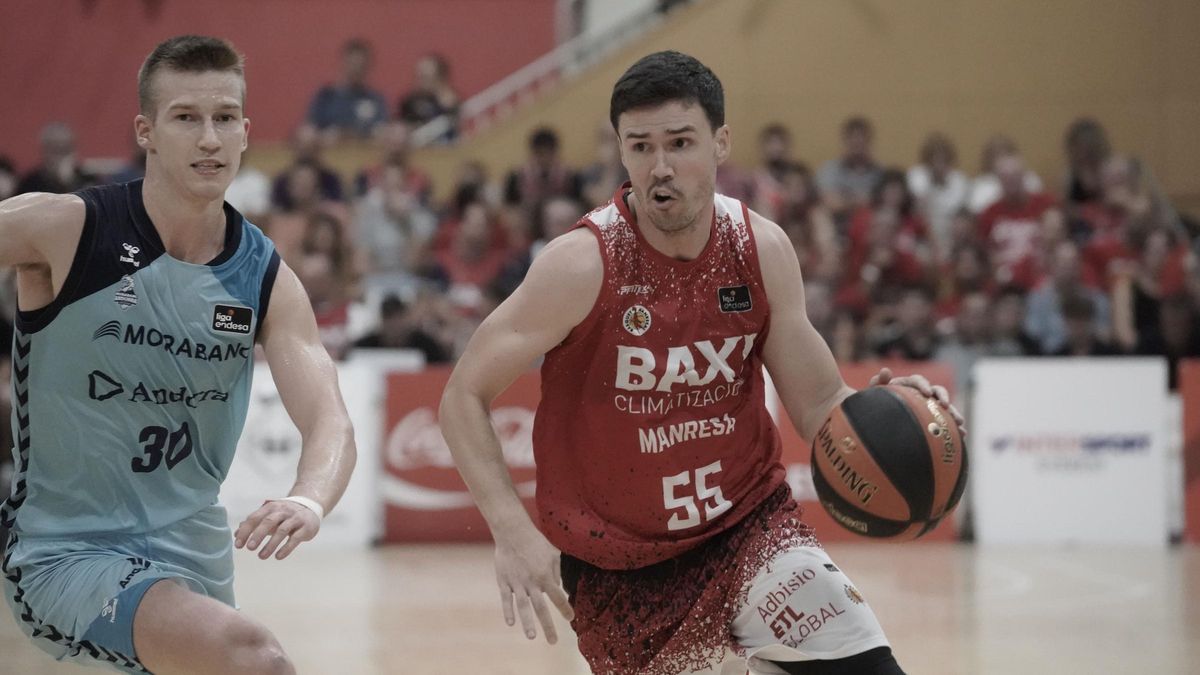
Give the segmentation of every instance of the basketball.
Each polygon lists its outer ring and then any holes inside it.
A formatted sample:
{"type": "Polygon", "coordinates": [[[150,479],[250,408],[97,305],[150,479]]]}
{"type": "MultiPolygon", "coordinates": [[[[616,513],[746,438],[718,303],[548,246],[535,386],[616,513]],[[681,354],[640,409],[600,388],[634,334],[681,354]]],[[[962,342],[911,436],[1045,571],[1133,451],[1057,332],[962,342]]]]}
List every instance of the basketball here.
{"type": "Polygon", "coordinates": [[[959,431],[951,415],[935,400],[908,386],[887,385],[867,388],[852,395],[835,408],[814,439],[812,469],[814,484],[822,505],[840,525],[861,535],[878,538],[913,539],[931,530],[958,504],[967,478],[967,452],[959,431]]]}

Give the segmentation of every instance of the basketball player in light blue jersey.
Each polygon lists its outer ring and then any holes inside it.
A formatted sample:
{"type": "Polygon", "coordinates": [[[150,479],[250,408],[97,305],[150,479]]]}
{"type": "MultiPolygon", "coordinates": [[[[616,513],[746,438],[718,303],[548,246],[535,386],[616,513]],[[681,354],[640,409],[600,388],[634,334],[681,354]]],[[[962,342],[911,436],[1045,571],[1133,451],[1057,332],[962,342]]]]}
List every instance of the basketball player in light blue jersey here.
{"type": "Polygon", "coordinates": [[[11,530],[3,552],[3,593],[18,623],[37,645],[57,658],[107,665],[124,672],[185,673],[291,673],[294,669],[270,631],[234,609],[232,545],[281,559],[317,533],[323,516],[341,498],[355,461],[355,445],[332,363],[319,340],[314,316],[302,286],[263,233],[222,200],[248,143],[242,58],[224,40],[186,35],[166,41],[150,53],[139,74],[140,115],[134,120],[137,143],[148,152],[145,181],[94,188],[69,195],[29,194],[0,202],[0,266],[16,268],[18,288],[13,385],[16,476],[0,515],[11,530]],[[231,535],[218,495],[245,420],[256,344],[262,344],[284,404],[304,437],[298,476],[290,495],[268,501],[231,535]]]}

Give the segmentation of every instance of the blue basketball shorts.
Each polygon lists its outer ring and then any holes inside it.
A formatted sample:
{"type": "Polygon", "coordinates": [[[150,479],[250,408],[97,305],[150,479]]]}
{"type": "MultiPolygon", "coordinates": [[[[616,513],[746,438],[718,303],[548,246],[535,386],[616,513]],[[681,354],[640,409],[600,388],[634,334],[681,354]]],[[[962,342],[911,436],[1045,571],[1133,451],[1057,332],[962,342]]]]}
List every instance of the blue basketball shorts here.
{"type": "Polygon", "coordinates": [[[232,541],[224,507],[213,505],[165,528],[142,534],[83,535],[74,537],[34,537],[16,530],[10,533],[3,561],[3,594],[19,626],[34,643],[57,660],[105,666],[121,672],[147,673],[138,660],[133,641],[133,620],[144,594],[154,583],[166,579],[178,581],[195,591],[234,607],[232,541]]]}

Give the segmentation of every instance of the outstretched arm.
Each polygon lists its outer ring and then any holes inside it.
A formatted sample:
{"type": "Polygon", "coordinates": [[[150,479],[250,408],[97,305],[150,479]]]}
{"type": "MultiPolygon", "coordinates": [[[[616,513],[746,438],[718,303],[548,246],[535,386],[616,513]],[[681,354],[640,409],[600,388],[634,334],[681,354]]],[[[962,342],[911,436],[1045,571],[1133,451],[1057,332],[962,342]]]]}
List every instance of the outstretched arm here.
{"type": "Polygon", "coordinates": [[[453,373],[443,395],[440,411],[441,428],[459,469],[487,521],[496,543],[496,572],[506,623],[515,625],[514,600],[527,636],[536,638],[535,613],[550,643],[557,639],[543,593],[568,619],[572,614],[559,577],[559,554],[531,522],[513,486],[488,414],[491,402],[539,357],[563,341],[574,326],[584,321],[600,291],[603,273],[598,245],[592,233],[579,229],[560,237],[547,246],[534,262],[521,286],[479,326],[453,373]]]}
{"type": "MultiPolygon", "coordinates": [[[[269,304],[270,312],[264,320],[261,338],[275,383],[287,412],[301,433],[302,447],[296,482],[288,496],[314,501],[323,514],[332,510],[346,489],[356,460],[356,450],[352,428],[338,385],[336,368],[320,340],[313,312],[307,296],[296,275],[281,261],[269,304]]],[[[319,529],[321,516],[309,507],[293,501],[272,500],[249,516],[238,529],[235,538],[236,545],[254,550],[264,543],[258,557],[266,560],[278,547],[277,559],[283,559],[302,542],[312,539],[319,529]]]]}

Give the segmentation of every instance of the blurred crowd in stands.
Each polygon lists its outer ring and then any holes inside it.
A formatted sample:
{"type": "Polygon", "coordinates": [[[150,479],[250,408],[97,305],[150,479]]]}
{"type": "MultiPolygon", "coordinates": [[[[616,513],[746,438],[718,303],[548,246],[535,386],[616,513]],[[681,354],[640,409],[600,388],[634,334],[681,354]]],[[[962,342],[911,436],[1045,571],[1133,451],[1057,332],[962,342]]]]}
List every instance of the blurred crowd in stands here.
{"type": "MultiPolygon", "coordinates": [[[[739,198],[783,228],[793,241],[804,272],[809,317],[841,362],[875,358],[938,359],[955,365],[963,392],[971,364],[982,356],[1163,354],[1171,361],[1200,354],[1200,272],[1197,268],[1198,223],[1175,209],[1134,149],[1114,149],[1100,121],[1083,116],[1064,130],[1062,175],[1039,176],[1027,166],[1015,141],[1001,133],[979,148],[960,148],[947,134],[931,131],[905,167],[885,165],[873,152],[876,130],[868,117],[853,116],[840,129],[842,153],[833,159],[801,156],[786,125],[772,123],[757,134],[759,160],[750,166],[722,165],[717,190],[739,198]]],[[[608,201],[625,179],[614,132],[607,125],[596,129],[594,162],[574,167],[563,162],[557,130],[540,127],[528,137],[528,151],[505,175],[491,175],[480,163],[463,163],[452,186],[438,186],[410,159],[413,133],[435,122],[433,143],[455,143],[458,101],[445,60],[434,54],[416,63],[418,85],[392,106],[367,84],[371,65],[370,45],[354,40],[343,47],[343,78],[316,91],[303,124],[291,138],[292,163],[274,177],[245,165],[228,192],[228,200],[268,233],[307,288],[328,350],[338,359],[364,348],[418,349],[429,363],[453,362],[480,321],[512,292],[545,243],[571,228],[585,212],[608,201]],[[329,148],[349,138],[377,146],[377,158],[351,175],[338,174],[324,160],[329,148]]],[[[52,122],[42,132],[43,163],[21,172],[0,156],[0,199],[27,191],[69,192],[100,181],[137,179],[145,158],[105,177],[83,172],[69,127],[52,122]]],[[[0,298],[0,376],[4,376],[14,302],[10,279],[0,298]]]]}

